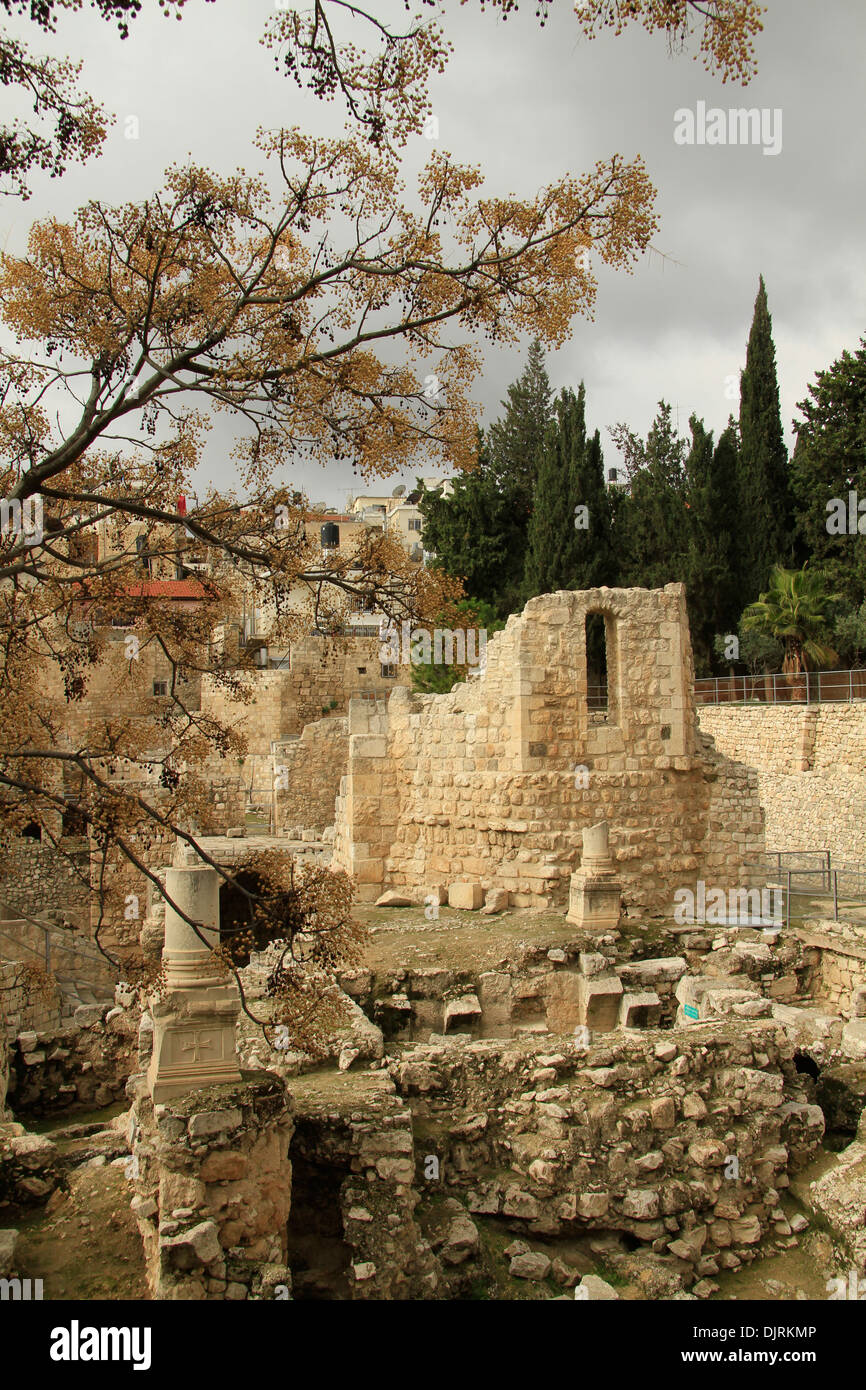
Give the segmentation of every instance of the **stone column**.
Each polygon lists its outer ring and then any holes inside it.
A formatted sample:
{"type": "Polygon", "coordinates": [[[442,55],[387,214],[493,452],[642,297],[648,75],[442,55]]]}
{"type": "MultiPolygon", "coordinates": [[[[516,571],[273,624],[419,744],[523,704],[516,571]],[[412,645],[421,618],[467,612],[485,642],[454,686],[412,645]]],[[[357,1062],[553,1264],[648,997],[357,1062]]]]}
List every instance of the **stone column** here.
{"type": "Polygon", "coordinates": [[[173,1096],[219,1083],[241,1081],[237,1057],[235,1027],[240,1005],[235,981],[213,960],[212,951],[219,941],[219,874],[190,853],[182,866],[170,868],[166,874],[166,893],[198,927],[204,941],[167,901],[165,908],[165,948],[163,954],[167,992],[153,999],[154,1046],[146,1081],[154,1104],[173,1096]]]}
{"type": "Polygon", "coordinates": [[[587,929],[608,930],[617,928],[621,914],[621,887],[609,849],[608,824],[603,822],[582,830],[583,846],[581,868],[571,875],[568,921],[587,929]]]}

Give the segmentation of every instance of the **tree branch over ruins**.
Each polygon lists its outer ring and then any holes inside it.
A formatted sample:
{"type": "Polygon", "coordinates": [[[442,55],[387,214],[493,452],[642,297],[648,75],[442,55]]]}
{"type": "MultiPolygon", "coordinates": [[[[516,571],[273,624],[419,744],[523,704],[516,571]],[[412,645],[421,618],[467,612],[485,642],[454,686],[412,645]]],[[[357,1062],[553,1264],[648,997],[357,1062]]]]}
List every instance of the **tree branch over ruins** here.
{"type": "MultiPolygon", "coordinates": [[[[251,656],[229,658],[213,635],[246,593],[274,604],[273,639],[289,643],[311,627],[338,640],[358,600],[392,620],[432,621],[453,609],[463,590],[442,573],[412,564],[400,544],[367,534],[350,553],[326,559],[305,536],[308,505],[284,480],[299,459],[326,464],[351,459],[361,478],[385,477],[423,460],[469,471],[476,465],[477,413],[471,395],[481,340],[507,346],[527,334],[554,348],[565,342],[575,316],[591,316],[597,283],[589,261],[630,271],[656,230],[653,189],[641,159],[614,155],[583,175],[564,175],[532,198],[486,194],[480,172],[436,151],[409,192],[402,182],[398,152],[429,110],[428,83],[447,61],[449,46],[436,25],[415,20],[394,34],[360,6],[317,0],[312,11],[280,11],[265,36],[283,70],[320,98],[345,101],[351,133],[339,140],[316,139],[295,128],[257,134],[268,175],[218,174],[193,163],[171,167],[159,192],[117,208],[93,199],[68,224],[49,217],[31,227],[27,253],[0,259],[0,312],[15,341],[0,353],[0,491],[8,507],[44,506],[44,529],[38,537],[0,533],[0,713],[3,719],[0,777],[7,837],[36,820],[59,845],[58,814],[76,809],[90,838],[100,924],[121,909],[119,865],[126,861],[153,882],[146,853],[166,834],[198,848],[210,796],[208,760],[244,757],[240,728],[197,710],[184,694],[185,674],[204,675],[240,705],[250,699],[251,656]],[[81,719],[88,692],[110,653],[110,620],[120,613],[140,648],[157,647],[171,671],[167,701],[140,690],[135,709],[81,719]],[[141,572],[140,555],[174,555],[179,534],[201,559],[194,606],[184,614],[159,601],[141,572]],[[190,513],[177,500],[191,493],[216,413],[233,417],[238,493],[209,491],[190,513]],[[110,552],[95,560],[85,541],[97,526],[113,537],[110,552]],[[337,35],[343,22],[373,34],[370,53],[337,35]]],[[[759,9],[749,0],[710,4],[593,0],[577,16],[587,36],[636,20],[686,41],[701,16],[704,60],[745,81],[759,9]]],[[[101,115],[86,102],[65,146],[0,146],[0,167],[25,193],[27,173],[93,154],[105,133],[101,115]]],[[[297,923],[286,933],[287,903],[297,889],[271,864],[257,892],[237,883],[249,907],[251,938],[305,935],[297,923]]],[[[339,875],[309,890],[328,926],[328,947],[312,960],[325,971],[354,958],[354,932],[339,875]]],[[[299,961],[281,962],[274,982],[286,1008],[308,990],[299,961]]],[[[123,0],[98,0],[100,13],[125,27],[141,7],[123,0]]],[[[80,0],[59,0],[45,9],[45,30],[80,0]]],[[[73,73],[66,71],[64,101],[73,102],[73,73]]]]}

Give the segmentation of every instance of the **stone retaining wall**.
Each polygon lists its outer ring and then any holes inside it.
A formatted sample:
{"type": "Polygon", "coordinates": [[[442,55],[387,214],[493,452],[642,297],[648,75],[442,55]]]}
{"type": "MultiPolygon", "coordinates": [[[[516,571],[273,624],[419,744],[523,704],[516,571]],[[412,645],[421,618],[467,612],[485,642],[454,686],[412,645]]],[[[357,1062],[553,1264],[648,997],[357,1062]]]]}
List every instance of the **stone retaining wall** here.
{"type": "Polygon", "coordinates": [[[845,705],[724,705],[699,707],[700,729],[713,737],[717,749],[726,756],[757,770],[758,795],[766,818],[766,844],[768,849],[830,849],[834,857],[844,861],[866,861],[866,702],[845,705]]]}
{"type": "Polygon", "coordinates": [[[330,717],[308,724],[296,740],[283,742],[275,752],[273,758],[277,833],[297,825],[322,830],[334,823],[336,798],[348,761],[348,723],[346,719],[330,717]]]}
{"type": "Polygon", "coordinates": [[[63,1114],[95,1110],[124,1099],[126,1084],[137,1057],[138,1024],[126,1010],[86,1005],[77,1011],[75,1023],[67,1028],[19,1033],[10,1047],[9,1089],[6,1102],[17,1117],[63,1114]]]}
{"type": "Polygon", "coordinates": [[[690,1283],[751,1260],[765,1236],[790,1238],[791,1230],[778,1207],[779,1193],[814,1153],[823,1134],[823,1114],[809,1100],[791,1063],[793,1048],[782,1029],[769,1023],[726,1025],[697,1025],[674,1036],[664,1032],[604,1038],[602,1045],[580,1050],[566,1038],[508,1044],[489,1042],[415,1047],[391,1065],[391,1074],[415,1116],[418,1175],[430,1158],[437,1158],[445,1187],[461,1196],[472,1215],[508,1218],[513,1228],[552,1238],[594,1230],[626,1232],[657,1254],[659,1276],[690,1283]]]}
{"type": "Polygon", "coordinates": [[[286,1227],[291,1204],[291,1167],[287,1152],[294,1124],[282,1079],[268,1073],[247,1074],[243,1081],[210,1087],[168,1100],[154,1110],[142,1076],[133,1081],[136,1134],[132,1153],[137,1192],[132,1204],[143,1237],[151,1296],[161,1299],[236,1300],[290,1296],[291,1276],[286,1263],[286,1227]]]}

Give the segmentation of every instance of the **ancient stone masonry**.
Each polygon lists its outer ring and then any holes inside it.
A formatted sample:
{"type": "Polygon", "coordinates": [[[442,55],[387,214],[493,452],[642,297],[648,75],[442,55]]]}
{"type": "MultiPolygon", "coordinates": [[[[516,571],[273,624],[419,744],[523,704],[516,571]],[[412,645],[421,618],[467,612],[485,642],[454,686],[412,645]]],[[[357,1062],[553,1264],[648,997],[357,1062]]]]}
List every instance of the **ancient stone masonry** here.
{"type": "Polygon", "coordinates": [[[418,1157],[414,1142],[412,1111],[394,1092],[393,1081],[383,1072],[358,1075],[343,1074],[324,1087],[314,1078],[296,1078],[291,1083],[296,1125],[290,1151],[292,1162],[292,1214],[289,1225],[289,1256],[296,1295],[359,1300],[437,1297],[441,1272],[413,1217],[420,1196],[416,1184],[418,1157]]]}
{"type": "MultiPolygon", "coordinates": [[[[66,838],[60,851],[47,838],[40,840],[27,837],[8,837],[3,846],[3,876],[0,882],[0,901],[7,917],[14,918],[19,913],[32,917],[48,911],[84,930],[89,926],[90,913],[88,873],[88,842],[84,839],[66,838]]],[[[6,929],[0,920],[0,932],[6,929]]]]}
{"type": "Polygon", "coordinates": [[[136,1052],[138,1028],[127,1011],[119,1007],[85,1006],[78,1010],[74,1022],[67,1027],[48,1031],[21,1031],[11,1045],[8,1102],[17,1116],[64,1114],[98,1109],[123,1099],[136,1052]]]}
{"type": "Polygon", "coordinates": [[[664,1296],[755,1258],[756,1248],[767,1232],[790,1230],[778,1208],[780,1191],[812,1156],[824,1132],[821,1110],[807,1101],[790,1061],[794,1050],[780,1027],[755,1023],[735,1027],[695,1027],[685,1035],[654,1032],[612,1036],[586,1050],[568,1039],[438,1043],[403,1052],[390,1071],[415,1117],[419,1169],[435,1157],[445,1190],[460,1196],[473,1216],[507,1218],[515,1229],[539,1236],[577,1235],[590,1230],[625,1232],[652,1248],[657,1286],[650,1296],[664,1296]]]}
{"type": "Polygon", "coordinates": [[[238,1082],[203,1088],[154,1106],[140,1077],[129,1082],[133,1096],[133,1171],[138,1174],[133,1205],[144,1243],[149,1285],[154,1298],[238,1300],[290,1295],[291,1276],[286,1264],[286,1227],[291,1201],[291,1169],[287,1151],[293,1127],[290,1102],[281,1079],[266,1073],[255,1073],[238,1082]]]}
{"type": "Polygon", "coordinates": [[[308,724],[298,738],[277,742],[272,755],[272,772],[275,808],[275,826],[278,832],[297,825],[323,830],[334,823],[335,803],[342,775],[348,762],[348,725],[346,719],[330,717],[308,724]]]}
{"type": "Polygon", "coordinates": [[[579,865],[580,831],[604,819],[610,823],[613,861],[622,881],[625,909],[661,911],[670,907],[674,890],[701,877],[720,886],[738,883],[742,859],[763,849],[762,819],[756,796],[756,774],[723,758],[699,735],[692,694],[692,664],[682,584],[656,591],[603,589],[547,595],[531,600],[488,645],[486,671],[443,696],[422,696],[399,688],[387,704],[352,701],[349,714],[349,765],[338,797],[334,863],[357,875],[360,899],[373,902],[387,886],[422,895],[453,879],[480,879],[484,887],[507,889],[515,906],[559,905],[566,899],[569,876],[579,865]],[[586,616],[604,614],[607,656],[606,708],[590,708],[586,647],[586,616]]]}
{"type": "Polygon", "coordinates": [[[379,637],[330,639],[320,636],[309,636],[293,645],[288,664],[281,668],[248,672],[242,679],[253,699],[245,704],[233,699],[207,676],[202,683],[201,706],[202,712],[240,730],[246,740],[248,754],[269,755],[272,740],[299,735],[306,724],[319,720],[329,706],[344,714],[348,699],[358,696],[386,696],[394,687],[411,680],[410,666],[397,665],[392,675],[382,676],[379,655],[379,637]]]}
{"type": "Polygon", "coordinates": [[[866,861],[866,704],[806,706],[802,704],[701,706],[700,728],[712,736],[720,753],[757,770],[757,791],[766,819],[766,843],[769,850],[828,848],[838,860],[866,861]]]}
{"type": "Polygon", "coordinates": [[[4,1036],[11,1042],[22,1032],[60,1026],[63,1010],[63,998],[57,984],[49,979],[41,983],[41,988],[34,988],[18,960],[0,960],[0,1052],[2,1052],[4,1036]]]}

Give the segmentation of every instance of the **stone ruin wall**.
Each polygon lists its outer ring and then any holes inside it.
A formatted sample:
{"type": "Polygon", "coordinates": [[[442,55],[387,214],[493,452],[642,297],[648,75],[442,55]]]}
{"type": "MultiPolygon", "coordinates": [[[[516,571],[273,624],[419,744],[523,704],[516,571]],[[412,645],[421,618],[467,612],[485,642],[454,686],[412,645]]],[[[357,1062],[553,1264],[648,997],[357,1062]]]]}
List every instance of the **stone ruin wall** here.
{"type": "Polygon", "coordinates": [[[712,737],[722,754],[757,770],[758,795],[766,817],[767,849],[829,849],[840,861],[866,861],[866,703],[846,705],[725,705],[700,707],[700,728],[712,737]]]}
{"type": "MultiPolygon", "coordinates": [[[[529,1233],[554,1236],[597,1230],[627,1232],[664,1258],[658,1277],[685,1276],[687,1282],[754,1259],[755,1248],[779,1218],[779,1191],[813,1154],[825,1131],[821,1109],[808,1102],[791,1062],[794,1050],[781,1026],[754,1023],[604,1037],[587,1052],[563,1038],[508,1043],[481,1041],[461,1046],[419,1045],[390,1067],[399,1093],[411,1107],[425,1138],[415,1159],[421,1169],[426,1154],[438,1157],[445,1187],[462,1195],[471,1214],[507,1217],[529,1233]]],[[[674,1289],[655,1288],[648,1296],[670,1296],[674,1289]]]]}
{"type": "Polygon", "coordinates": [[[307,725],[299,737],[293,740],[285,740],[273,751],[273,770],[284,766],[287,787],[275,786],[274,796],[276,833],[298,826],[323,830],[334,823],[335,803],[342,775],[348,763],[348,722],[346,718],[328,717],[307,725]]]}
{"type": "MultiPolygon", "coordinates": [[[[88,876],[88,842],[82,837],[65,837],[63,844],[63,852],[59,852],[47,837],[39,840],[23,836],[18,837],[6,836],[2,848],[2,866],[0,870],[0,899],[6,918],[16,918],[21,914],[28,917],[38,917],[45,912],[80,929],[87,929],[90,921],[90,896],[88,876]]],[[[0,933],[6,929],[0,919],[0,933]]]]}
{"type": "Polygon", "coordinates": [[[395,691],[387,705],[353,702],[349,716],[349,769],[338,798],[334,863],[357,875],[360,900],[373,901],[386,888],[403,888],[418,895],[450,880],[465,878],[510,891],[515,906],[550,906],[564,902],[570,873],[579,866],[580,829],[606,819],[627,908],[666,911],[677,887],[703,880],[724,887],[738,884],[741,862],[764,848],[755,772],[719,756],[699,736],[692,693],[692,661],[682,584],[657,591],[604,589],[548,595],[534,599],[488,643],[486,672],[439,697],[395,691]],[[605,616],[610,707],[606,715],[588,709],[585,616],[596,611],[605,616]],[[576,785],[575,768],[587,768],[588,786],[576,785]]]}
{"type": "Polygon", "coordinates": [[[335,713],[345,714],[349,699],[361,697],[387,697],[394,688],[411,680],[411,666],[398,665],[396,677],[381,677],[378,637],[337,639],[310,636],[293,645],[287,665],[280,669],[251,671],[243,679],[253,698],[248,705],[236,700],[206,676],[202,682],[201,711],[232,727],[237,726],[247,741],[247,754],[269,755],[272,741],[301,734],[305,725],[319,720],[332,701],[336,701],[335,713]]]}

